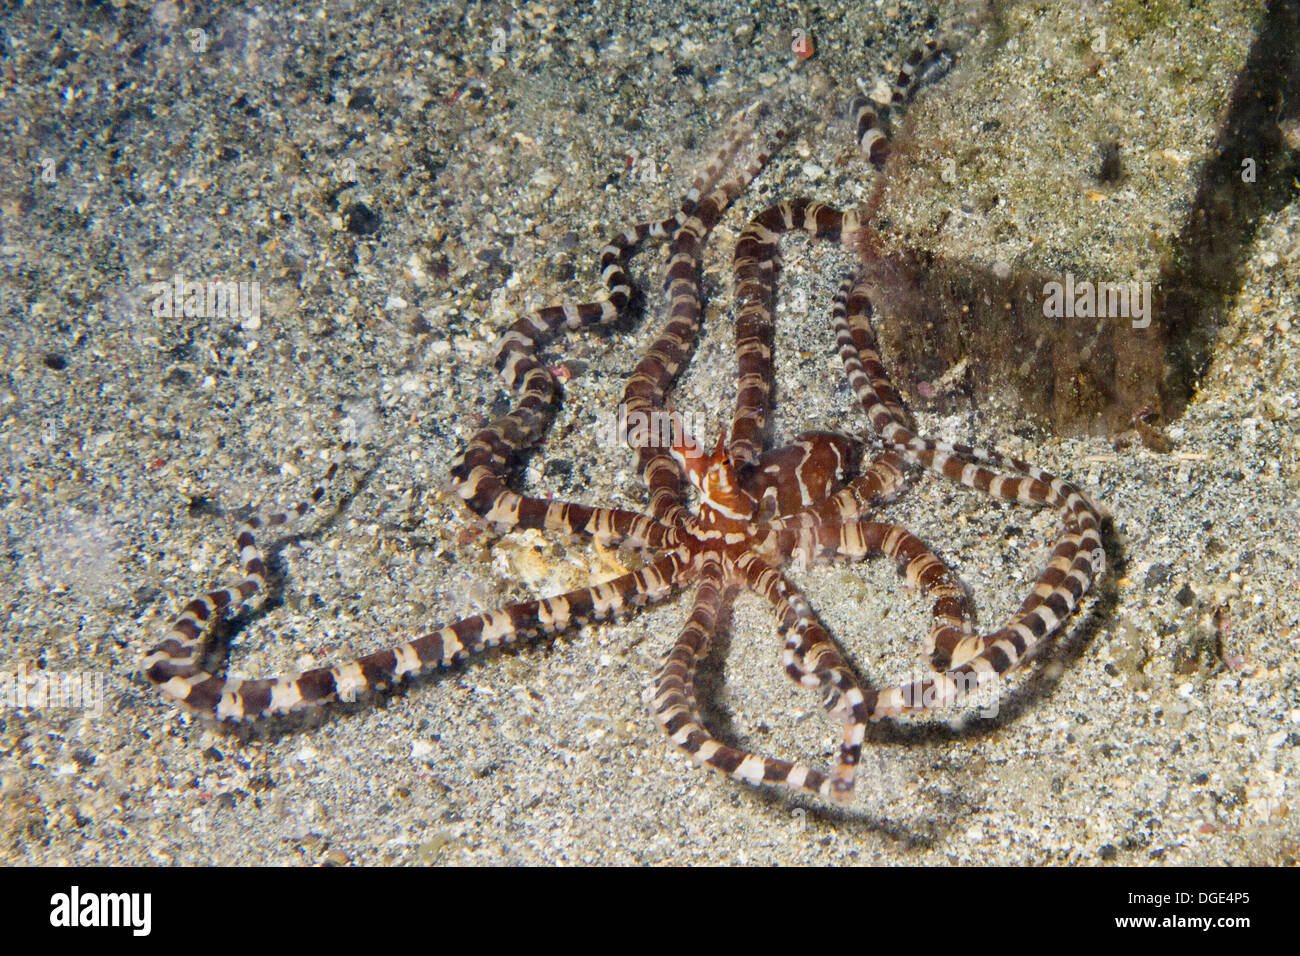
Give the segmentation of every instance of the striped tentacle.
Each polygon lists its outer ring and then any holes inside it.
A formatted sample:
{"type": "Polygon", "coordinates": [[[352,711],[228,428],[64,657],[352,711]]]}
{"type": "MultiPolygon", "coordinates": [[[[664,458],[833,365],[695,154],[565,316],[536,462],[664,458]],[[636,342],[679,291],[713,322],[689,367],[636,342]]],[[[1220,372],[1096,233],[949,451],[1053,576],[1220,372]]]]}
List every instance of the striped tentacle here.
{"type": "MultiPolygon", "coordinates": [[[[943,443],[920,437],[912,430],[910,419],[881,359],[870,319],[872,307],[863,279],[847,279],[836,296],[831,310],[842,362],[851,385],[883,441],[911,461],[944,475],[943,461],[964,458],[1005,467],[1040,483],[1049,484],[1056,480],[1048,473],[1024,461],[991,450],[970,446],[943,443]]],[[[974,488],[972,473],[964,482],[959,473],[954,479],[974,488]]],[[[1064,503],[1038,499],[1039,504],[1064,503]]],[[[1099,511],[1096,505],[1088,501],[1092,510],[1099,511]]]]}
{"type": "Polygon", "coordinates": [[[840,241],[844,232],[855,233],[858,227],[857,213],[846,213],[804,197],[772,206],[751,220],[737,242],[733,257],[733,273],[738,312],[737,320],[738,394],[728,447],[733,460],[742,468],[753,465],[762,450],[771,403],[773,379],[772,346],[774,319],[775,280],[779,263],[778,240],[783,233],[796,229],[805,231],[812,237],[840,241]]]}
{"type": "Polygon", "coordinates": [[[942,561],[911,534],[891,525],[869,522],[805,529],[797,546],[821,557],[861,558],[873,554],[886,554],[897,562],[910,584],[937,596],[933,613],[935,624],[925,643],[933,666],[944,671],[934,677],[880,691],[867,691],[867,710],[873,720],[956,703],[989,684],[1027,657],[1075,612],[1096,575],[1094,554],[1101,550],[1095,526],[1076,518],[1076,511],[1068,509],[1065,530],[1036,586],[1004,628],[984,636],[971,633],[965,595],[942,561]]]}
{"type": "Polygon", "coordinates": [[[769,107],[767,103],[760,99],[736,112],[728,121],[728,129],[720,146],[694,180],[678,212],[678,225],[683,223],[701,197],[713,192],[718,186],[724,173],[739,152],[753,136],[755,120],[769,107]]]}
{"type": "Polygon", "coordinates": [[[905,106],[920,88],[938,80],[950,70],[955,60],[955,55],[947,40],[930,38],[920,47],[912,51],[904,61],[892,87],[889,105],[879,108],[865,96],[855,95],[849,107],[855,123],[855,139],[860,149],[877,166],[883,166],[888,154],[888,136],[885,130],[885,120],[889,115],[905,106]]]}
{"type": "MultiPolygon", "coordinates": [[[[904,458],[961,484],[1003,500],[1055,508],[1063,517],[1063,531],[1045,571],[1007,628],[1023,626],[1035,642],[1050,633],[1074,610],[1106,563],[1099,531],[1103,510],[1079,489],[1024,461],[985,448],[937,442],[913,433],[899,397],[880,358],[870,320],[871,304],[860,279],[841,288],[833,312],[842,359],[851,383],[879,435],[904,458]],[[1001,475],[977,463],[982,462],[1014,471],[1020,475],[1001,475]]],[[[971,637],[953,646],[935,645],[936,663],[962,662],[985,652],[993,637],[971,637]]]]}
{"type": "MultiPolygon", "coordinates": [[[[766,164],[770,154],[764,149],[734,178],[703,198],[674,236],[664,284],[664,295],[669,305],[669,317],[659,337],[644,354],[629,377],[622,400],[628,416],[639,415],[648,420],[665,409],[664,398],[693,353],[700,328],[702,308],[698,276],[704,240],[718,222],[723,212],[766,164]]],[[[684,477],[669,448],[636,432],[629,431],[628,443],[638,456],[639,469],[650,491],[650,512],[663,523],[680,523],[690,516],[683,503],[684,477]]]]}
{"type": "MultiPolygon", "coordinates": [[[[1026,625],[1038,640],[1050,633],[1075,610],[1095,579],[1105,571],[1105,555],[1100,529],[1103,511],[1091,498],[1070,484],[1024,462],[984,449],[919,438],[898,428],[891,433],[906,440],[891,443],[905,457],[953,481],[998,499],[1054,508],[1063,518],[1062,532],[1047,568],[1016,616],[1039,614],[1039,619],[1026,625]],[[1002,475],[978,464],[978,460],[1022,471],[1022,475],[1002,475]]],[[[954,660],[962,660],[962,653],[954,650],[954,660]]]]}
{"type": "MultiPolygon", "coordinates": [[[[739,467],[751,466],[761,451],[770,405],[774,376],[772,364],[773,306],[779,257],[776,241],[783,232],[797,228],[819,238],[829,238],[851,246],[860,227],[857,211],[845,213],[806,198],[775,205],[751,221],[737,243],[733,260],[737,306],[738,399],[728,450],[739,467]]],[[[920,86],[941,79],[955,60],[947,40],[932,39],[906,57],[892,88],[891,109],[903,108],[920,86]]],[[[860,147],[876,162],[883,163],[888,142],[877,113],[865,98],[857,97],[852,107],[856,117],[860,147]]]]}
{"type": "Polygon", "coordinates": [[[947,650],[971,639],[974,633],[970,623],[970,608],[967,596],[956,577],[946,564],[917,537],[900,526],[885,522],[861,520],[847,522],[839,526],[821,526],[800,531],[798,545],[815,561],[838,559],[858,560],[883,556],[893,561],[908,586],[935,600],[931,610],[932,624],[922,648],[932,656],[932,664],[938,669],[941,661],[945,667],[949,658],[947,650]]]}
{"type": "MultiPolygon", "coordinates": [[[[493,648],[548,636],[587,622],[608,620],[650,601],[665,599],[678,585],[683,562],[675,551],[646,566],[598,585],[547,598],[513,604],[464,619],[417,638],[337,666],[317,668],[301,673],[266,679],[226,678],[204,671],[197,664],[174,655],[164,643],[147,660],[149,678],[164,692],[192,711],[223,721],[254,720],[340,700],[353,701],[359,693],[383,690],[428,671],[493,648]]],[[[259,573],[260,558],[247,561],[245,583],[259,573]]],[[[251,542],[241,540],[241,550],[255,549],[251,542]]]]}
{"type": "MultiPolygon", "coordinates": [[[[1069,484],[1035,468],[1032,475],[1007,478],[939,448],[937,443],[922,439],[923,452],[914,454],[910,446],[899,446],[907,456],[954,481],[1001,499],[1055,508],[1062,516],[1063,528],[1049,561],[1030,593],[1004,629],[988,636],[969,635],[954,641],[940,639],[932,643],[936,667],[989,659],[998,675],[1024,658],[1037,643],[1054,633],[1075,610],[1105,567],[1105,554],[1100,535],[1100,514],[1089,498],[1069,484]],[[992,653],[996,645],[1004,645],[1002,654],[992,653]]],[[[999,456],[992,456],[1000,463],[1010,463],[999,456]]]]}
{"type": "Polygon", "coordinates": [[[625,545],[642,550],[659,550],[675,548],[679,542],[679,530],[640,513],[617,508],[595,507],[580,503],[524,496],[507,489],[498,492],[484,519],[501,531],[533,529],[556,534],[590,537],[607,546],[625,545]]]}
{"type": "Polygon", "coordinates": [[[150,681],[175,697],[176,685],[167,686],[173,678],[186,679],[201,672],[202,661],[212,647],[215,624],[238,615],[264,587],[266,582],[266,563],[255,541],[258,532],[283,526],[310,513],[325,495],[327,486],[337,472],[338,462],[331,462],[321,481],[307,499],[286,510],[262,517],[253,516],[239,528],[235,539],[243,578],[232,587],[210,591],[189,601],[181,612],[171,623],[161,642],[150,650],[141,664],[141,670],[150,681]]]}
{"type": "Polygon", "coordinates": [[[1048,505],[1073,513],[1082,523],[1089,519],[1095,524],[1108,515],[1107,509],[1080,489],[1027,462],[991,449],[912,436],[910,440],[901,440],[901,435],[890,443],[909,458],[955,481],[1005,500],[1048,505]],[[971,467],[973,462],[981,462],[1021,474],[1011,477],[1000,476],[977,465],[971,467]]]}
{"type": "MultiPolygon", "coordinates": [[[[1086,590],[1091,577],[1091,564],[1086,555],[1076,553],[1060,587],[1052,588],[1043,580],[1037,587],[1050,589],[1051,595],[1028,612],[1018,613],[1006,627],[985,636],[965,639],[970,650],[980,649],[973,657],[932,677],[874,692],[868,692],[868,706],[873,720],[957,704],[997,681],[1000,676],[1023,661],[1072,614],[1086,590]]],[[[936,650],[935,662],[959,661],[958,653],[963,649],[960,642],[946,658],[936,650]]],[[[1078,550],[1077,545],[1063,540],[1057,551],[1078,550]]],[[[1053,560],[1053,566],[1061,567],[1068,558],[1067,554],[1053,560]]]]}
{"type": "Polygon", "coordinates": [[[887,156],[888,148],[888,138],[884,130],[880,110],[865,96],[859,94],[852,99],[849,109],[855,124],[855,140],[861,150],[876,167],[882,167],[887,156]]]}
{"type": "Polygon", "coordinates": [[[951,480],[999,499],[1055,508],[1063,515],[1067,531],[1079,534],[1080,544],[1095,576],[1105,570],[1105,555],[1100,536],[1100,527],[1105,511],[1081,490],[1047,472],[1016,459],[1003,456],[996,452],[976,447],[938,442],[913,436],[911,442],[893,444],[904,456],[951,480]],[[981,461],[1019,471],[1021,475],[1003,475],[976,464],[981,461]]]}
{"type": "Polygon", "coordinates": [[[873,308],[862,279],[851,277],[844,280],[833,300],[831,314],[841,359],[850,385],[863,405],[877,432],[884,435],[886,427],[897,426],[907,429],[910,425],[910,418],[881,360],[870,318],[873,308]]]}
{"type": "Polygon", "coordinates": [[[732,747],[714,738],[707,729],[695,703],[695,680],[698,663],[707,656],[711,637],[734,594],[735,586],[726,584],[726,573],[719,559],[709,558],[704,561],[692,611],[682,632],[655,677],[654,718],[671,740],[696,763],[752,785],[768,783],[787,786],[821,795],[831,793],[831,780],[827,775],[801,764],[765,757],[732,747]]]}
{"type": "Polygon", "coordinates": [[[750,589],[766,599],[776,611],[780,635],[784,638],[783,665],[790,678],[802,686],[821,690],[824,694],[823,707],[844,720],[839,762],[825,781],[818,781],[818,792],[837,800],[846,800],[851,796],[868,718],[863,690],[839,650],[803,595],[778,572],[750,551],[736,560],[736,567],[750,589]]]}
{"type": "Polygon", "coordinates": [[[943,670],[976,658],[1010,633],[1015,633],[1027,648],[1018,655],[1023,658],[1033,645],[1054,633],[1077,608],[1096,576],[1085,532],[1080,531],[1071,519],[1067,519],[1067,530],[1060,536],[1046,567],[1031,592],[1001,631],[982,636],[973,634],[953,641],[934,643],[932,650],[932,664],[936,670],[943,670]]]}
{"type": "Polygon", "coordinates": [[[631,301],[632,291],[625,264],[634,250],[648,238],[672,238],[690,218],[702,192],[710,191],[750,135],[746,125],[761,102],[738,112],[729,121],[730,132],[693,183],[677,212],[666,218],[630,226],[613,237],[601,251],[600,270],[605,295],[587,304],[569,303],[535,310],[516,321],[502,337],[495,365],[508,388],[519,394],[519,402],[511,411],[475,434],[451,469],[452,486],[471,510],[503,529],[530,528],[579,532],[588,528],[640,546],[657,547],[664,543],[664,529],[640,515],[624,512],[608,512],[521,496],[509,490],[506,484],[511,457],[539,440],[558,409],[559,387],[537,354],[563,328],[576,329],[615,321],[631,301]]]}
{"type": "Polygon", "coordinates": [[[741,468],[754,463],[762,450],[774,376],[772,361],[773,355],[775,275],[780,262],[775,237],[761,222],[773,210],[769,211],[747,224],[736,245],[733,256],[733,283],[736,308],[736,350],[738,367],[737,405],[728,448],[734,462],[741,468]]]}
{"type": "Polygon", "coordinates": [[[947,74],[955,62],[955,54],[949,38],[928,38],[921,46],[911,51],[904,61],[895,80],[891,94],[890,107],[896,109],[906,105],[919,89],[937,81],[947,74]]]}
{"type": "Polygon", "coordinates": [[[862,403],[874,427],[884,441],[909,460],[967,486],[1001,498],[1066,509],[1085,522],[1089,511],[1095,523],[1105,511],[1078,489],[1023,460],[981,447],[941,442],[919,436],[910,428],[910,421],[880,357],[870,318],[872,307],[862,277],[844,283],[831,309],[841,356],[852,387],[862,403]],[[973,463],[982,462],[1020,473],[1020,478],[1005,478],[973,463]]]}
{"type": "Polygon", "coordinates": [[[931,649],[931,665],[945,668],[942,673],[910,683],[866,692],[864,705],[870,720],[915,713],[936,707],[951,706],[996,683],[999,677],[1022,661],[1068,617],[1085,589],[1082,578],[1087,559],[1077,555],[1067,571],[1063,570],[1068,545],[1061,545],[1051,564],[1052,573],[1074,583],[1063,590],[1075,596],[1073,605],[1053,605],[1062,612],[1058,617],[1045,603],[1028,612],[1018,612],[1007,626],[980,638],[970,631],[968,603],[962,590],[943,562],[911,534],[896,526],[875,522],[861,522],[838,529],[828,528],[814,530],[822,554],[853,559],[883,554],[893,559],[909,583],[936,600],[931,614],[935,623],[925,644],[931,649]],[[959,650],[978,646],[978,652],[956,666],[950,666],[959,650]]]}
{"type": "Polygon", "coordinates": [[[837,338],[846,372],[873,425],[884,441],[908,460],[962,484],[1001,499],[1053,507],[1071,515],[1085,533],[1085,542],[1096,563],[1096,574],[1104,570],[1104,556],[1097,527],[1105,511],[1082,491],[1025,461],[985,448],[940,442],[918,436],[911,428],[900,399],[882,362],[870,320],[871,304],[861,277],[842,288],[833,309],[837,338]],[[981,462],[1020,473],[1016,476],[1002,476],[976,463],[981,462]]]}
{"type": "Polygon", "coordinates": [[[651,235],[664,236],[679,228],[676,215],[663,221],[630,227],[612,239],[601,252],[601,274],[607,290],[603,299],[578,305],[568,303],[532,311],[516,321],[503,336],[495,364],[507,387],[518,394],[518,402],[508,413],[477,432],[450,469],[453,488],[472,511],[499,525],[513,527],[512,520],[537,517],[546,505],[508,491],[506,482],[512,456],[538,442],[558,408],[560,392],[552,375],[537,354],[563,327],[574,328],[614,321],[631,300],[631,290],[625,271],[625,260],[635,246],[651,235]],[[524,500],[534,502],[533,507],[523,507],[524,500]]]}
{"type": "Polygon", "coordinates": [[[711,753],[703,747],[711,738],[704,726],[704,720],[698,709],[695,680],[698,663],[707,657],[712,635],[734,598],[734,588],[727,588],[721,562],[715,558],[704,564],[701,578],[695,590],[692,609],[683,630],[654,676],[653,717],[676,746],[701,763],[711,753]]]}

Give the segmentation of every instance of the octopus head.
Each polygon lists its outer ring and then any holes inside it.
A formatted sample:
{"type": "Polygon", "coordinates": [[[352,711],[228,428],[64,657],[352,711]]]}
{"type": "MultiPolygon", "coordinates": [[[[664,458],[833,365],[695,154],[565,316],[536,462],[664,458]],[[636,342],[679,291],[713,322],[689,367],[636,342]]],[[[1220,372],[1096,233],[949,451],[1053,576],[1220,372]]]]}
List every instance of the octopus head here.
{"type": "Polygon", "coordinates": [[[734,463],[725,448],[724,439],[720,436],[717,446],[712,454],[705,454],[702,446],[681,429],[674,439],[670,450],[674,458],[684,469],[689,480],[700,493],[702,507],[710,509],[725,518],[744,521],[752,519],[757,503],[754,498],[741,488],[734,463]]]}

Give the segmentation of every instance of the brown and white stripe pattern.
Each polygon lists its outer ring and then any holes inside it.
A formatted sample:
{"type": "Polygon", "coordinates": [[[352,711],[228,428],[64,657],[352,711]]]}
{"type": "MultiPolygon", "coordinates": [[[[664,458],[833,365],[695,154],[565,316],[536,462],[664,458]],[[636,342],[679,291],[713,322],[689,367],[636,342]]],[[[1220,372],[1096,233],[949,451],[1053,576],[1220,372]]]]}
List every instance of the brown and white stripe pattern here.
{"type": "MultiPolygon", "coordinates": [[[[700,329],[702,309],[699,275],[704,241],[733,199],[740,194],[767,161],[769,154],[765,149],[737,176],[700,201],[673,236],[664,284],[664,298],[668,307],[668,319],[660,334],[634,368],[624,390],[622,402],[629,417],[664,411],[666,396],[693,353],[700,329]]],[[[667,448],[633,443],[634,436],[629,432],[629,443],[637,454],[640,472],[650,492],[650,513],[662,521],[676,525],[689,517],[683,503],[683,473],[667,448]]]]}
{"type": "MultiPolygon", "coordinates": [[[[831,310],[847,374],[888,450],[860,478],[834,490],[847,475],[841,464],[847,455],[835,436],[809,435],[787,449],[762,452],[772,382],[771,328],[778,239],[782,232],[799,229],[812,236],[837,240],[856,223],[836,210],[806,199],[776,205],[753,219],[740,238],[735,256],[738,309],[738,399],[729,453],[713,465],[748,472],[741,484],[759,495],[775,494],[773,518],[748,523],[732,536],[742,544],[723,550],[707,607],[714,618],[725,584],[736,579],[772,603],[785,637],[785,669],[798,683],[823,690],[828,708],[842,717],[846,727],[839,762],[830,774],[731,748],[712,738],[685,701],[694,665],[705,646],[703,621],[692,620],[657,684],[660,722],[696,761],[749,782],[778,782],[841,799],[851,791],[866,722],[959,703],[1023,661],[1073,613],[1105,565],[1099,530],[1101,511],[1077,489],[1026,463],[989,450],[933,442],[912,432],[900,398],[879,358],[870,324],[870,303],[861,281],[847,281],[831,310]],[[1028,597],[1004,627],[984,636],[973,631],[967,596],[942,560],[906,529],[861,517],[902,486],[904,461],[920,465],[974,489],[1002,499],[1056,508],[1062,515],[1062,534],[1046,567],[1028,597]],[[815,561],[886,556],[895,562],[907,583],[933,599],[933,625],[923,644],[937,673],[931,678],[884,689],[862,689],[807,603],[777,569],[783,561],[797,555],[815,561]],[[764,484],[779,472],[788,476],[782,493],[764,484]],[[1010,467],[1020,475],[1000,475],[983,465],[1010,467]]],[[[701,513],[713,507],[704,494],[701,513]]]]}
{"type": "Polygon", "coordinates": [[[830,792],[830,780],[826,775],[805,765],[758,755],[722,742],[709,732],[696,704],[695,681],[697,664],[706,657],[711,638],[725,609],[734,599],[739,584],[733,582],[734,572],[714,556],[700,561],[694,605],[686,624],[656,676],[653,709],[655,719],[674,744],[688,754],[694,762],[750,784],[778,784],[822,794],[830,792]]]}
{"type": "Polygon", "coordinates": [[[854,235],[858,229],[856,213],[844,213],[806,198],[776,204],[750,221],[739,238],[733,256],[734,285],[738,312],[737,327],[738,396],[729,445],[732,455],[742,467],[754,463],[764,442],[772,391],[773,369],[772,361],[773,307],[776,274],[779,258],[776,244],[783,233],[798,228],[813,237],[840,241],[842,234],[854,235]]]}
{"type": "MultiPolygon", "coordinates": [[[[1103,567],[1097,507],[1080,491],[1025,463],[984,449],[938,443],[916,436],[876,351],[865,287],[849,282],[831,312],[846,372],[885,449],[860,469],[861,443],[845,436],[809,432],[784,448],[769,449],[766,431],[773,391],[772,334],[779,237],[792,229],[835,241],[852,240],[858,217],[807,199],[779,203],[754,218],[740,236],[734,259],[737,304],[737,405],[728,440],[711,457],[686,459],[682,449],[632,445],[651,497],[647,513],[525,496],[508,487],[515,457],[539,444],[554,416],[562,393],[538,353],[563,330],[606,324],[621,314],[632,296],[626,258],[650,237],[668,240],[670,255],[664,285],[666,324],[630,374],[623,397],[628,412],[664,412],[668,394],[694,351],[702,320],[699,275],[703,244],[728,207],[767,161],[766,145],[749,163],[737,163],[759,117],[753,108],[738,113],[721,147],[672,215],[622,230],[601,252],[602,297],[592,303],[552,306],[525,314],[504,333],[495,365],[516,401],[508,413],[476,432],[451,469],[452,488],[471,511],[499,529],[535,529],[635,547],[646,556],[642,568],[589,588],[503,607],[464,619],[342,665],[256,681],[218,676],[203,668],[215,622],[246,607],[265,583],[266,567],[253,533],[306,514],[325,494],[322,486],[303,505],[241,529],[237,538],[243,578],[234,586],[191,600],[144,662],[144,672],[165,694],[201,714],[229,722],[266,717],[387,687],[479,652],[617,616],[690,587],[695,592],[691,615],[654,680],[654,717],[675,744],[697,763],[748,783],[781,785],[841,800],[851,795],[868,721],[958,701],[970,688],[1019,664],[1072,614],[1103,567]],[[972,629],[967,597],[944,562],[908,531],[874,515],[902,491],[918,465],[992,496],[1056,508],[1064,519],[1061,538],[1029,596],[1004,627],[982,637],[972,629]],[[830,771],[745,751],[710,734],[696,701],[696,671],[721,620],[742,588],[754,592],[771,605],[784,643],[783,666],[794,682],[823,693],[825,706],[843,725],[838,757],[830,771]],[[875,555],[894,561],[907,583],[933,600],[931,629],[922,642],[937,673],[925,682],[880,690],[864,687],[808,602],[780,571],[787,561],[861,560],[875,555]],[[686,480],[696,487],[697,506],[688,508],[686,480]]],[[[893,88],[896,106],[951,61],[944,47],[934,43],[906,60],[893,88]]],[[[884,155],[876,119],[859,116],[859,136],[875,160],[884,155]]]]}
{"type": "Polygon", "coordinates": [[[1019,663],[1072,614],[1106,564],[1099,531],[1105,513],[1083,492],[1026,462],[987,449],[939,442],[917,436],[911,429],[879,355],[870,322],[870,302],[861,283],[850,280],[839,292],[832,312],[843,362],[851,383],[882,439],[902,457],[956,482],[999,499],[1055,508],[1062,516],[1062,532],[1049,563],[1023,604],[1004,628],[986,636],[935,635],[930,643],[933,664],[938,670],[958,665],[932,684],[923,683],[882,693],[881,715],[916,709],[908,701],[931,699],[949,702],[962,698],[955,688],[987,680],[990,674],[1000,674],[1019,663]],[[1006,476],[985,467],[986,463],[1020,473],[1006,476]]]}
{"type": "Polygon", "coordinates": [[[593,587],[537,601],[522,602],[469,618],[346,664],[273,679],[244,680],[214,676],[200,664],[211,646],[213,624],[240,612],[265,584],[265,565],[253,532],[302,516],[325,492],[319,487],[308,502],[262,521],[256,518],[236,536],[244,577],[235,587],[214,591],[191,601],[143,663],[143,672],[161,691],[199,713],[230,722],[265,717],[385,688],[421,672],[455,662],[465,656],[522,639],[559,632],[588,621],[601,621],[667,595],[683,582],[684,551],[677,541],[679,528],[639,513],[522,496],[506,487],[513,456],[536,444],[548,427],[560,399],[556,383],[537,354],[560,330],[613,321],[632,297],[623,264],[628,254],[648,237],[674,239],[685,230],[701,238],[766,160],[763,155],[722,186],[716,185],[752,133],[750,127],[762,104],[738,112],[720,149],[696,179],[675,215],[625,229],[602,250],[601,273],[607,292],[601,300],[579,305],[567,304],[533,311],[513,324],[502,337],[495,366],[519,399],[509,413],[477,432],[452,468],[452,486],[469,508],[500,529],[534,529],[589,536],[604,543],[627,544],[652,553],[646,567],[593,587]]]}
{"type": "Polygon", "coordinates": [[[883,166],[888,154],[888,136],[886,132],[886,121],[891,113],[906,105],[920,88],[938,80],[950,70],[955,60],[955,54],[949,40],[930,38],[920,47],[912,51],[904,61],[893,83],[888,104],[878,105],[863,95],[855,95],[848,109],[855,123],[855,138],[861,151],[877,166],[883,166]]]}

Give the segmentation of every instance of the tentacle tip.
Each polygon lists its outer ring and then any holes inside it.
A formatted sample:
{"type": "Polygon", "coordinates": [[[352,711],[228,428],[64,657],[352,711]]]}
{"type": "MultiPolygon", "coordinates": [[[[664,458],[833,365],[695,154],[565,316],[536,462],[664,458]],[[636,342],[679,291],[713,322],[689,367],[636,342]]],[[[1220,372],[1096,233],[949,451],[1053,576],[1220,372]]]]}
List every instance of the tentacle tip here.
{"type": "Polygon", "coordinates": [[[854,792],[856,767],[852,765],[840,764],[833,772],[829,784],[829,791],[827,795],[834,803],[845,804],[852,800],[854,792]]]}

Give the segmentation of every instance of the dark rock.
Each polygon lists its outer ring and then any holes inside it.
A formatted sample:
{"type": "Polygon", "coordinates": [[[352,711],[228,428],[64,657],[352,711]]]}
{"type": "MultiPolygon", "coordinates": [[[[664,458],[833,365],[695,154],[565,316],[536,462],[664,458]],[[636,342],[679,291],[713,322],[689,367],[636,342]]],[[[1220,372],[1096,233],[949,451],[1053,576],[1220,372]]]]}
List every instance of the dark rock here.
{"type": "Polygon", "coordinates": [[[1171,571],[1169,567],[1162,563],[1157,563],[1152,565],[1148,571],[1144,580],[1144,588],[1149,590],[1168,581],[1171,575],[1171,571]]]}
{"type": "Polygon", "coordinates": [[[381,224],[381,216],[363,203],[359,202],[353,202],[344,209],[342,215],[344,225],[347,230],[356,235],[369,235],[378,232],[381,224]]]}
{"type": "Polygon", "coordinates": [[[373,106],[374,102],[374,95],[370,88],[362,86],[357,88],[351,95],[348,100],[346,105],[348,109],[357,110],[367,109],[373,106]]]}

